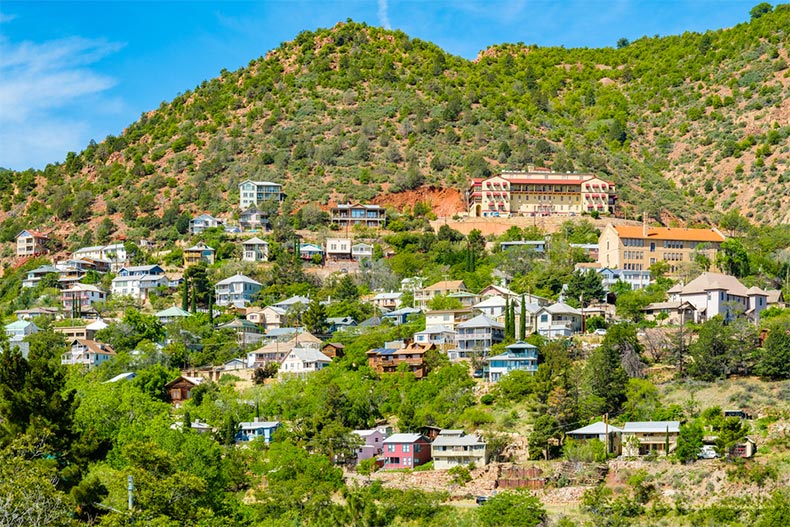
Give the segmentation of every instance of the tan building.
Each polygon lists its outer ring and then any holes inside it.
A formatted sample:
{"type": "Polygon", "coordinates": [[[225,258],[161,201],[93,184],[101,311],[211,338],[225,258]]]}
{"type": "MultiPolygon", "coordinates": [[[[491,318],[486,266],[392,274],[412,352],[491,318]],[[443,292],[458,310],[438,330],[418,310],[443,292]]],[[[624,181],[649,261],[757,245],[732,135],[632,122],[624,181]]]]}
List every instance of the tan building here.
{"type": "Polygon", "coordinates": [[[506,171],[498,175],[487,178],[473,179],[466,195],[469,215],[473,217],[507,217],[513,215],[573,215],[595,212],[609,214],[614,212],[616,197],[614,184],[599,178],[592,174],[568,173],[559,173],[543,168],[532,168],[527,171],[506,171]]]}
{"type": "Polygon", "coordinates": [[[414,292],[414,298],[415,306],[421,309],[425,309],[429,301],[433,298],[439,296],[444,296],[456,293],[468,291],[463,280],[444,280],[418,290],[414,292]]]}
{"type": "Polygon", "coordinates": [[[16,238],[16,257],[27,257],[40,255],[48,252],[46,245],[49,240],[49,238],[45,235],[36,231],[28,229],[19,233],[16,238]]]}
{"type": "Polygon", "coordinates": [[[200,241],[199,243],[192,247],[183,250],[184,260],[184,268],[201,263],[209,265],[213,264],[215,259],[215,250],[200,241]]]}
{"type": "Polygon", "coordinates": [[[716,254],[721,244],[725,239],[724,235],[716,229],[699,229],[652,227],[646,225],[638,226],[615,226],[609,223],[599,237],[599,263],[605,268],[641,271],[649,269],[651,265],[659,261],[666,261],[670,267],[670,272],[676,272],[679,263],[692,261],[696,252],[704,254],[711,262],[715,261],[716,254]]]}
{"type": "Polygon", "coordinates": [[[654,421],[652,422],[627,422],[622,429],[621,437],[622,455],[629,457],[642,456],[654,452],[660,455],[667,455],[676,449],[680,426],[679,421],[654,421]]]}

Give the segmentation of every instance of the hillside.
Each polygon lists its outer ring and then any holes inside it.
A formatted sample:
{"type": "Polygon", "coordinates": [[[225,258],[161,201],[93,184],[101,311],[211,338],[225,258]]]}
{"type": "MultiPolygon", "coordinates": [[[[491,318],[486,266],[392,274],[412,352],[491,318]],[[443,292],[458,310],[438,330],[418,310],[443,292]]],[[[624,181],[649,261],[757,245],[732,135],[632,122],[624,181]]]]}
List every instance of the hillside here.
{"type": "Polygon", "coordinates": [[[502,44],[483,50],[473,62],[447,54],[436,45],[393,32],[348,21],[329,29],[307,31],[236,72],[227,71],[144,114],[118,137],[110,136],[44,171],[0,172],[0,241],[10,241],[22,227],[57,228],[61,238],[74,240],[109,216],[105,231],[167,239],[178,214],[206,211],[216,214],[236,212],[238,182],[247,178],[284,182],[291,209],[301,202],[359,199],[402,204],[405,200],[380,195],[433,185],[463,191],[470,178],[507,168],[520,170],[531,164],[561,170],[594,171],[618,183],[620,215],[633,217],[643,212],[664,223],[716,220],[720,212],[735,208],[757,223],[777,224],[790,221],[790,109],[787,29],[790,25],[790,6],[786,6],[730,29],[665,37],[645,37],[617,48],[571,49],[502,44]]]}

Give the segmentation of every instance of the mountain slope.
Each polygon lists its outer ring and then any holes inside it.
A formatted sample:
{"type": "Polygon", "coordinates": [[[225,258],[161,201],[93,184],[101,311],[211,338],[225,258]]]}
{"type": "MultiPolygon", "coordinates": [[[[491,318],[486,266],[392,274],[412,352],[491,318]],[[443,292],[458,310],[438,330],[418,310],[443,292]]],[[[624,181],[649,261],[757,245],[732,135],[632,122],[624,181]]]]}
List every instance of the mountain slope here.
{"type": "Polygon", "coordinates": [[[378,194],[415,188],[427,184],[464,189],[469,179],[505,168],[522,169],[530,164],[550,166],[557,170],[591,170],[617,182],[622,214],[633,216],[644,212],[664,222],[716,219],[714,212],[737,208],[758,223],[790,222],[788,51],[789,6],[778,6],[773,12],[730,29],[668,37],[643,38],[619,49],[563,49],[508,44],[488,48],[474,62],[450,55],[434,45],[397,32],[350,22],[302,34],[236,72],[227,71],[145,114],[119,137],[111,137],[40,172],[0,172],[0,240],[7,241],[23,227],[58,225],[62,236],[75,240],[107,216],[102,234],[128,228],[135,235],[174,238],[173,223],[180,214],[206,210],[216,214],[235,210],[238,199],[237,182],[247,178],[281,181],[296,200],[371,199],[378,194]]]}

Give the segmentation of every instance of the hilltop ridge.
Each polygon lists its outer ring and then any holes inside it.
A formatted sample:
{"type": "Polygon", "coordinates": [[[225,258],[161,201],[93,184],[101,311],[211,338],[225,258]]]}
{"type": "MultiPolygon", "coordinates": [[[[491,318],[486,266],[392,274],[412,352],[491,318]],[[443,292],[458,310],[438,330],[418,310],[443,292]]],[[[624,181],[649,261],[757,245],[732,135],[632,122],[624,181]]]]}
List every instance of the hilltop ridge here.
{"type": "Polygon", "coordinates": [[[232,216],[237,210],[239,181],[249,178],[283,182],[291,199],[286,206],[290,211],[304,202],[367,200],[428,185],[465,191],[470,178],[533,164],[561,171],[590,171],[613,180],[618,186],[620,214],[634,217],[643,212],[663,224],[715,221],[720,213],[735,208],[756,223],[776,224],[790,221],[790,183],[788,34],[790,6],[781,5],[765,15],[729,29],[664,37],[644,37],[619,48],[571,49],[505,44],[490,46],[472,62],[447,53],[435,45],[404,34],[349,21],[324,30],[306,31],[235,72],[226,71],[146,113],[117,137],[110,136],[41,171],[0,171],[0,236],[6,242],[24,227],[57,224],[64,234],[77,236],[109,216],[113,228],[161,238],[176,215],[201,211],[232,216]]]}

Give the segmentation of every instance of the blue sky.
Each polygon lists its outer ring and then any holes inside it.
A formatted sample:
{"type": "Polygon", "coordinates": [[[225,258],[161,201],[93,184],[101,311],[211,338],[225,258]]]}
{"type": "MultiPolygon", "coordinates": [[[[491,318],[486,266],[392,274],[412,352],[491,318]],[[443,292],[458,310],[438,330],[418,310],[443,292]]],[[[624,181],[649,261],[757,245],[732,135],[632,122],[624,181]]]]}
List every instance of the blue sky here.
{"type": "Polygon", "coordinates": [[[48,163],[62,161],[68,151],[81,151],[91,139],[100,141],[109,134],[117,135],[144,112],[226,69],[234,71],[305,30],[331,26],[348,18],[370,24],[402,30],[411,36],[434,42],[447,51],[470,59],[490,45],[506,42],[521,42],[543,46],[588,47],[613,46],[621,36],[633,40],[645,35],[666,35],[728,27],[749,20],[748,11],[760,0],[385,0],[169,1],[25,1],[1,0],[0,5],[0,166],[17,169],[42,168],[48,163]]]}

